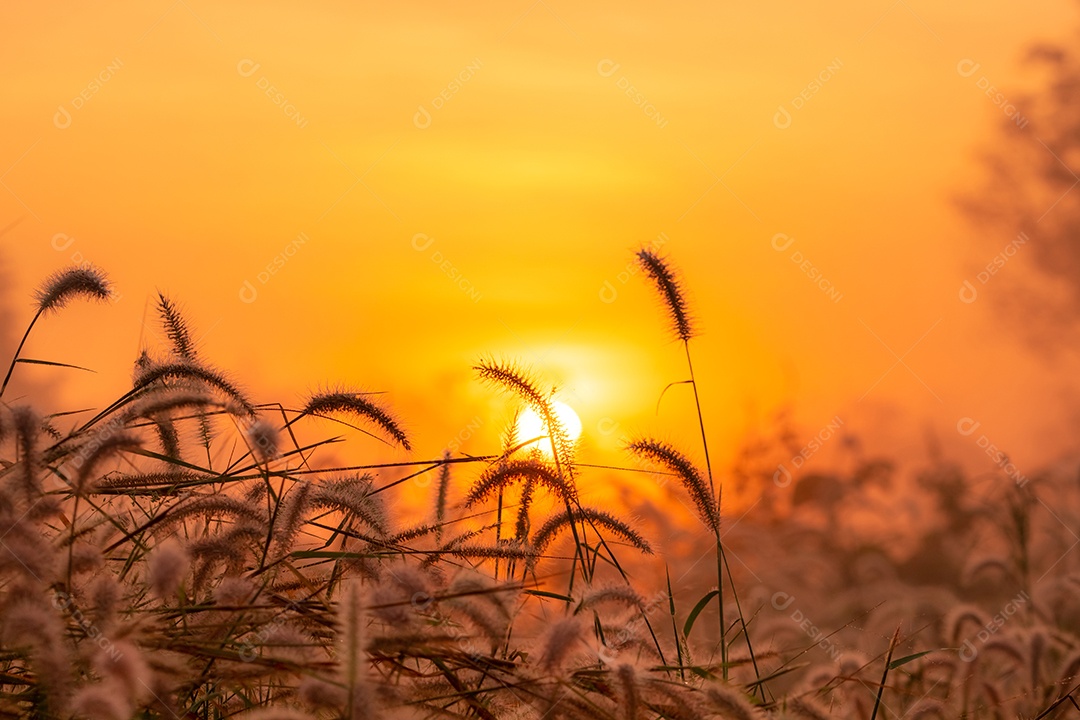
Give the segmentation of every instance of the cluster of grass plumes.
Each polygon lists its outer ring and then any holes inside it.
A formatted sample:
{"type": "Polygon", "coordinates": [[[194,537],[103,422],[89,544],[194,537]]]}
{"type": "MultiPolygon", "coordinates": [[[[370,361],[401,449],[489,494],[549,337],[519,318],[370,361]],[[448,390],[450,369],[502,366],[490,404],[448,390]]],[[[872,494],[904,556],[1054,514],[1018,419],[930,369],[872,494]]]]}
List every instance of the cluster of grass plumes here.
{"type": "MultiPolygon", "coordinates": [[[[573,445],[554,413],[550,395],[515,365],[481,363],[479,377],[509,390],[548,421],[550,456],[508,443],[465,493],[454,492],[450,467],[466,458],[443,457],[415,464],[439,476],[434,522],[398,528],[386,501],[396,481],[384,479],[377,465],[313,470],[316,453],[335,438],[300,444],[301,425],[314,432],[328,418],[408,452],[412,442],[388,407],[364,393],[338,388],[313,393],[297,408],[255,401],[237,380],[206,362],[177,303],[161,294],[156,303],[165,346],[135,358],[131,389],[97,412],[43,416],[28,406],[0,406],[0,713],[44,718],[223,717],[305,718],[476,717],[721,717],[707,683],[676,689],[643,600],[631,589],[618,557],[623,552],[652,552],[646,535],[610,512],[581,504],[573,445]],[[514,532],[505,533],[502,522],[462,524],[455,511],[484,518],[484,505],[503,502],[512,492],[516,500],[514,532]],[[547,632],[527,633],[520,613],[539,602],[564,618],[547,632]],[[572,559],[546,554],[562,533],[575,536],[572,559]],[[571,578],[564,592],[544,588],[544,571],[571,578]],[[629,620],[636,633],[612,637],[629,620]]],[[[97,271],[73,270],[50,278],[38,295],[37,319],[77,297],[107,298],[107,282],[97,271]]],[[[19,366],[21,344],[10,367],[19,366]]]]}
{"type": "MultiPolygon", "coordinates": [[[[665,477],[702,524],[679,531],[702,539],[696,558],[714,557],[717,566],[680,588],[640,573],[645,558],[665,542],[653,525],[596,502],[590,484],[600,472],[582,464],[553,407],[555,393],[519,364],[485,360],[476,366],[477,377],[539,414],[550,430],[540,443],[518,437],[514,419],[498,452],[479,457],[440,451],[420,457],[391,405],[363,392],[332,386],[291,405],[258,402],[236,378],[206,362],[178,305],[162,294],[157,307],[164,344],[136,357],[131,388],[98,412],[48,414],[28,404],[0,404],[0,716],[44,718],[227,718],[541,718],[671,720],[706,718],[945,717],[997,718],[1067,709],[1080,682],[1080,561],[1073,559],[1071,528],[1080,527],[1080,488],[1069,478],[1047,475],[1009,493],[973,494],[970,480],[942,468],[919,479],[943,520],[903,557],[843,524],[870,511],[847,488],[888,489],[888,466],[866,462],[849,478],[796,478],[795,495],[823,492],[824,528],[794,515],[782,523],[756,523],[752,516],[725,523],[704,442],[704,469],[679,444],[642,437],[627,442],[628,453],[665,477]],[[429,517],[406,519],[395,512],[396,489],[410,479],[432,480],[429,517]],[[328,427],[357,439],[364,461],[323,470],[320,454],[343,436],[311,440],[328,427]],[[726,548],[746,566],[737,592],[726,548]]],[[[108,285],[98,272],[68,271],[50,279],[39,294],[36,320],[75,299],[105,299],[108,285]]],[[[669,310],[673,328],[685,347],[694,334],[682,287],[666,260],[647,252],[639,257],[669,310]]]]}

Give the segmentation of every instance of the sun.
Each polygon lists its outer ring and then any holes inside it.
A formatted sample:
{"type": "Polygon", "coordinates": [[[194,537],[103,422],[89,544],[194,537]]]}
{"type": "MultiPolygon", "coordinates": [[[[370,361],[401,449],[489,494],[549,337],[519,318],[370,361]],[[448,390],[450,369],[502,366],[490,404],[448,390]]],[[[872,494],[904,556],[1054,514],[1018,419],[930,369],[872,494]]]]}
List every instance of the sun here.
{"type": "MultiPolygon", "coordinates": [[[[548,432],[545,422],[532,408],[526,408],[518,418],[515,435],[515,440],[517,444],[537,438],[543,438],[529,445],[530,450],[534,446],[550,456],[551,452],[550,442],[547,440],[548,432]]],[[[572,443],[580,437],[582,430],[582,423],[576,412],[566,403],[559,401],[553,401],[553,406],[557,422],[561,425],[572,443]]]]}

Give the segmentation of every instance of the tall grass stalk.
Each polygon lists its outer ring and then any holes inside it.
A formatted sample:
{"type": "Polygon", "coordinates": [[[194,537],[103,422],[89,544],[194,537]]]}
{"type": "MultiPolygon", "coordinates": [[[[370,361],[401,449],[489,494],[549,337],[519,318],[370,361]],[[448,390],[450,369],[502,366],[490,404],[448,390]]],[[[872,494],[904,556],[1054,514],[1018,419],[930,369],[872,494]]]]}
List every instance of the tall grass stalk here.
{"type": "Polygon", "coordinates": [[[665,258],[645,247],[636,252],[639,266],[652,281],[667,313],[670,329],[683,346],[695,403],[696,415],[706,467],[706,473],[710,494],[715,499],[717,520],[712,528],[716,546],[717,606],[719,621],[719,640],[724,679],[728,680],[729,644],[727,638],[724,593],[724,578],[726,574],[731,587],[741,629],[757,675],[760,679],[752,644],[738,598],[723,544],[719,521],[722,504],[722,483],[718,485],[714,479],[699,392],[690,349],[690,341],[696,334],[695,324],[681,279],[665,258]]]}

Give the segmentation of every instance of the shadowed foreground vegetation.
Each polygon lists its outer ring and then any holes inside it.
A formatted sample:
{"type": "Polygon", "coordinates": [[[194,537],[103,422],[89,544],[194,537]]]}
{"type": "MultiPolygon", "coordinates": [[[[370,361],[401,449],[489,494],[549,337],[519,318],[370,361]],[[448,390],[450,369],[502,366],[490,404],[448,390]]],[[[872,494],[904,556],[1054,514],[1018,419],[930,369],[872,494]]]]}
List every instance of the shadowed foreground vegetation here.
{"type": "MultiPolygon", "coordinates": [[[[637,517],[589,504],[585,471],[555,413],[552,396],[526,368],[496,359],[478,362],[476,377],[546,419],[548,435],[518,442],[512,425],[493,454],[328,467],[322,458],[344,433],[411,451],[404,427],[377,395],[335,386],[312,394],[298,407],[258,402],[198,354],[178,306],[162,295],[156,306],[168,347],[136,358],[131,389],[102,409],[43,414],[31,398],[5,398],[13,372],[26,363],[58,364],[14,356],[0,398],[0,715],[44,718],[620,718],[954,718],[1065,717],[1080,710],[1072,698],[1080,665],[1080,568],[1072,551],[1080,540],[1080,481],[1075,468],[1055,469],[1019,484],[1006,477],[969,478],[943,460],[917,478],[929,514],[917,537],[880,538],[862,530],[896,512],[897,479],[888,463],[865,461],[847,476],[797,477],[788,508],[765,504],[734,523],[725,515],[698,403],[700,445],[684,447],[646,436],[626,441],[633,465],[667,481],[701,522],[693,541],[706,558],[692,567],[697,589],[651,574],[655,527],[637,517]],[[390,507],[403,482],[430,479],[431,509],[428,517],[396,518],[390,507]]],[[[686,355],[688,380],[697,401],[691,350],[695,324],[677,275],[664,259],[644,249],[637,256],[686,355]]],[[[111,290],[99,271],[84,267],[57,273],[42,285],[28,333],[71,301],[108,299],[111,290]]],[[[733,477],[774,496],[775,461],[761,448],[733,477]]]]}

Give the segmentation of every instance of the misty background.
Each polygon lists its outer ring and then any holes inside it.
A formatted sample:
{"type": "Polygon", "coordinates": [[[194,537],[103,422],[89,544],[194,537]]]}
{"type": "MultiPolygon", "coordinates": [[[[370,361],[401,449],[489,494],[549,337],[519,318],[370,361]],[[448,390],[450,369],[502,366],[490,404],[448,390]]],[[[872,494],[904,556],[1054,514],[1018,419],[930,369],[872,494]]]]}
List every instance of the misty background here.
{"type": "Polygon", "coordinates": [[[26,366],[17,370],[17,392],[47,388],[57,411],[101,405],[122,392],[139,348],[158,340],[146,303],[161,288],[184,304],[205,354],[265,398],[290,398],[335,379],[383,391],[418,439],[419,452],[435,456],[451,442],[477,455],[490,450],[512,409],[472,380],[470,366],[485,352],[520,359],[561,391],[585,421],[583,459],[612,459],[627,433],[658,429],[692,442],[686,392],[659,392],[685,373],[647,284],[627,271],[635,246],[659,243],[683,274],[705,333],[695,341],[707,426],[727,467],[755,453],[762,477],[820,440],[801,469],[849,468],[876,456],[914,467],[942,456],[980,473],[1002,470],[983,438],[1025,476],[1074,453],[1080,201],[1080,115],[1074,3],[1027,6],[834,3],[831,17],[785,2],[754,11],[676,5],[666,10],[581,8],[544,3],[465,14],[443,8],[352,10],[295,18],[284,8],[125,5],[58,18],[49,9],[9,8],[7,27],[27,30],[6,42],[2,150],[0,351],[9,356],[31,314],[30,294],[47,272],[73,262],[91,261],[109,272],[122,297],[109,307],[74,307],[38,326],[25,355],[91,367],[96,375],[26,366]],[[823,433],[839,417],[842,431],[823,433]]]}

